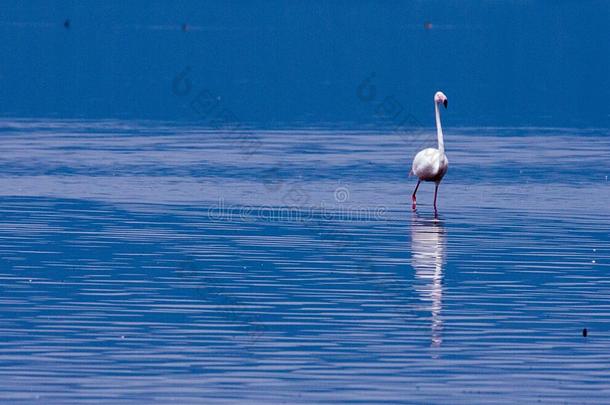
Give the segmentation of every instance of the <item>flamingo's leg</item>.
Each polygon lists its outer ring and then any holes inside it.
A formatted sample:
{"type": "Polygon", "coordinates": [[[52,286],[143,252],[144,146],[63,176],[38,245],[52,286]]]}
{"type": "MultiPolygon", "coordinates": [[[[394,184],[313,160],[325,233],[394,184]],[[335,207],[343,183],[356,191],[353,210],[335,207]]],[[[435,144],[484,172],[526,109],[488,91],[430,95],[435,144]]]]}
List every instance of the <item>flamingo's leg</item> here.
{"type": "Polygon", "coordinates": [[[435,186],[434,203],[434,209],[436,215],[437,213],[437,195],[438,191],[439,183],[436,183],[435,186]]]}
{"type": "Polygon", "coordinates": [[[421,180],[418,180],[418,182],[412,195],[412,209],[415,210],[416,208],[416,194],[418,189],[421,182],[421,180]]]}

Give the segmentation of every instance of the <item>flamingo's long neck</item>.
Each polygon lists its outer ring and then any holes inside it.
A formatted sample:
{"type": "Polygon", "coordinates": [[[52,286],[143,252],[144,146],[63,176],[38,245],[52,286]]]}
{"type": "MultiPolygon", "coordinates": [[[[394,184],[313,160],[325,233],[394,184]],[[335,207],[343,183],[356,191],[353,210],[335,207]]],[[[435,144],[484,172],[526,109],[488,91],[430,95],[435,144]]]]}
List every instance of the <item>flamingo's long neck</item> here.
{"type": "Polygon", "coordinates": [[[435,101],[435,109],[436,123],[438,142],[438,148],[441,153],[444,153],[444,142],[442,129],[441,125],[439,108],[439,104],[435,101]]]}

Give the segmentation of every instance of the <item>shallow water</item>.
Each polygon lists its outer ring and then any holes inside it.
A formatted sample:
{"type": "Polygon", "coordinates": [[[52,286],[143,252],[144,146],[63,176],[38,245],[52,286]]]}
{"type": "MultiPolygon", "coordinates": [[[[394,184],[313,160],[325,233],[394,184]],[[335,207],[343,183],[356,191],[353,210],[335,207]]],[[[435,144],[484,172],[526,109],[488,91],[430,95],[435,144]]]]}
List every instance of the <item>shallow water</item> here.
{"type": "Polygon", "coordinates": [[[167,401],[214,403],[417,403],[602,402],[610,395],[608,379],[610,333],[610,206],[610,135],[607,130],[519,128],[464,128],[445,131],[450,170],[440,188],[438,221],[431,215],[432,185],[421,186],[417,214],[410,211],[410,196],[415,180],[407,177],[411,158],[419,146],[434,142],[432,130],[406,132],[309,128],[228,132],[151,122],[115,121],[4,120],[0,122],[0,282],[1,290],[0,391],[5,401],[60,403],[167,401]]]}

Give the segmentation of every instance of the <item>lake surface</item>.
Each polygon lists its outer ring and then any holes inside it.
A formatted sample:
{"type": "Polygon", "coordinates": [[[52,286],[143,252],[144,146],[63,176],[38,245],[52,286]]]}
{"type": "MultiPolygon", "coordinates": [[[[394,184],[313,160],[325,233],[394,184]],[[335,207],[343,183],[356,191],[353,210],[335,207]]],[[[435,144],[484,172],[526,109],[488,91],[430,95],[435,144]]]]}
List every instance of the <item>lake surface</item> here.
{"type": "Polygon", "coordinates": [[[343,122],[376,125],[370,106],[355,97],[358,86],[369,78],[377,90],[377,103],[390,95],[422,122],[431,116],[432,95],[442,89],[450,101],[450,113],[443,117],[447,126],[517,126],[610,127],[610,55],[605,38],[610,38],[610,3],[605,0],[556,0],[536,1],[511,0],[385,1],[310,0],[306,2],[271,0],[196,1],[183,0],[171,5],[166,0],[97,1],[4,0],[0,21],[0,55],[0,117],[104,118],[191,121],[199,118],[171,93],[172,79],[188,68],[193,96],[204,87],[217,95],[241,120],[266,127],[271,123],[298,123],[343,122]]]}
{"type": "Polygon", "coordinates": [[[432,216],[432,184],[420,187],[418,212],[410,210],[410,196],[416,180],[408,177],[411,159],[421,145],[434,145],[433,129],[396,132],[363,128],[244,129],[239,132],[160,122],[3,119],[0,123],[0,394],[3,402],[78,403],[179,402],[188,403],[517,403],[602,403],[609,397],[610,337],[610,131],[549,128],[448,128],[445,141],[451,167],[440,188],[438,221],[432,216]]]}

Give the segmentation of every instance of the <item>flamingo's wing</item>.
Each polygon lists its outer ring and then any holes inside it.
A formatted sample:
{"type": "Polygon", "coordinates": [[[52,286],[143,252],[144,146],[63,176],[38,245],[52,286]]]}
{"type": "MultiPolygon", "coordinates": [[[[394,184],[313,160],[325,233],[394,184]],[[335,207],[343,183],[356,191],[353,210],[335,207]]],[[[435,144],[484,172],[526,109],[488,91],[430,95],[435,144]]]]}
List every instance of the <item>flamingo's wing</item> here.
{"type": "Polygon", "coordinates": [[[423,180],[429,180],[433,179],[438,175],[440,167],[439,150],[432,148],[428,148],[419,152],[415,157],[413,161],[412,172],[414,174],[423,180]]]}

